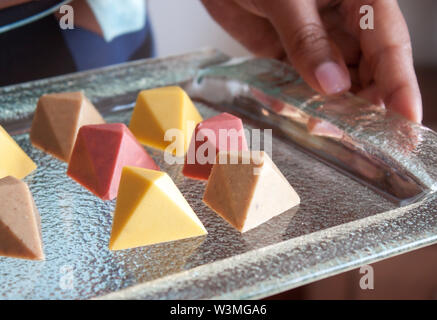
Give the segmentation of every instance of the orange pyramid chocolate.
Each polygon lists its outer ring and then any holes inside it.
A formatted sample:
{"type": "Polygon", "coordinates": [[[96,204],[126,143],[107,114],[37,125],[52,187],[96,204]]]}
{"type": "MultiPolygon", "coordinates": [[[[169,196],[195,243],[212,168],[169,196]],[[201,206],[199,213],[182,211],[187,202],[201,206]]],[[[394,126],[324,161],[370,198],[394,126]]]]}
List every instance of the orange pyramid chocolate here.
{"type": "Polygon", "coordinates": [[[105,122],[99,113],[90,101],[85,96],[82,92],[67,92],[63,93],[46,94],[40,97],[33,120],[30,134],[30,138],[33,145],[47,152],[63,161],[68,162],[72,151],[78,130],[81,126],[89,124],[100,124],[105,122]]]}
{"type": "Polygon", "coordinates": [[[11,176],[0,179],[0,255],[3,256],[35,260],[43,260],[44,256],[42,244],[40,221],[40,217],[28,187],[25,183],[11,176]]]}

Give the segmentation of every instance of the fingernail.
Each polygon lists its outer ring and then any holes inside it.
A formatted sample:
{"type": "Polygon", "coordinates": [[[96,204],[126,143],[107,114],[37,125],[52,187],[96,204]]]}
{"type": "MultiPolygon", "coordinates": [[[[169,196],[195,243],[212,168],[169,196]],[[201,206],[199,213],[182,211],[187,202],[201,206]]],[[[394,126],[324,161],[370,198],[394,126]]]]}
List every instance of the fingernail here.
{"type": "Polygon", "coordinates": [[[324,92],[329,95],[336,94],[349,89],[351,85],[350,78],[342,69],[339,65],[333,62],[329,61],[330,62],[325,62],[318,66],[315,72],[316,79],[324,92]]]}

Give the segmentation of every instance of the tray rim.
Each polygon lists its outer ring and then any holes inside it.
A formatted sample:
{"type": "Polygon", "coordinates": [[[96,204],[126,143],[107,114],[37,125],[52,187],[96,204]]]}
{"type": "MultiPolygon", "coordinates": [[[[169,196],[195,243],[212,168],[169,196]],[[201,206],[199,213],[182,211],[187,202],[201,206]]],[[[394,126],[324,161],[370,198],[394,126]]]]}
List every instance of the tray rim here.
{"type": "MultiPolygon", "coordinates": [[[[265,277],[254,284],[248,279],[241,277],[241,272],[228,272],[231,264],[237,265],[239,260],[244,260],[246,268],[256,269],[263,260],[279,255],[293,258],[295,248],[319,241],[331,240],[327,249],[335,249],[339,247],[341,242],[336,240],[341,239],[361,227],[366,226],[372,229],[379,229],[389,221],[394,223],[407,215],[414,217],[422,210],[425,202],[434,203],[434,209],[437,214],[437,193],[431,193],[423,201],[336,226],[304,235],[214,262],[196,267],[192,269],[177,273],[145,283],[132,286],[118,291],[93,298],[98,300],[113,299],[155,299],[150,295],[150,291],[161,300],[173,286],[168,283],[186,284],[183,290],[179,290],[173,294],[172,299],[192,299],[186,293],[193,284],[193,273],[201,275],[194,280],[209,281],[208,273],[218,274],[227,281],[239,284],[234,290],[201,297],[195,297],[195,299],[245,299],[261,299],[279,293],[360,267],[428,246],[432,245],[437,243],[437,217],[433,219],[434,223],[416,238],[404,237],[399,247],[393,247],[386,251],[386,246],[394,240],[399,241],[393,237],[372,247],[366,247],[364,251],[373,253],[361,257],[360,252],[356,253],[349,251],[350,255],[342,257],[341,264],[331,258],[324,262],[325,256],[318,257],[318,262],[327,267],[324,271],[320,270],[317,274],[302,272],[298,274],[293,274],[294,265],[290,259],[282,261],[281,269],[288,268],[290,272],[275,278],[265,277]],[[209,272],[204,272],[206,268],[210,268],[209,272]],[[214,270],[210,271],[213,264],[214,270]]],[[[357,242],[348,237],[349,242],[357,242]]]]}

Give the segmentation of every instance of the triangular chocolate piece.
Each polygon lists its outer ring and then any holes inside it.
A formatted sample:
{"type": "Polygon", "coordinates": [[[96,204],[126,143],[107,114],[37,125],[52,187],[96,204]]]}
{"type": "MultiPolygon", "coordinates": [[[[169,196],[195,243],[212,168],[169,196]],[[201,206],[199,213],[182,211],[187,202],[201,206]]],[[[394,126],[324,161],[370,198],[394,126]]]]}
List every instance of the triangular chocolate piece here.
{"type": "Polygon", "coordinates": [[[203,199],[206,204],[234,227],[241,232],[247,231],[267,221],[277,215],[299,204],[300,200],[298,195],[266,153],[246,151],[247,152],[220,152],[210,175],[203,199]]]}
{"type": "Polygon", "coordinates": [[[0,255],[17,258],[37,260],[44,260],[44,255],[42,245],[40,218],[28,186],[22,181],[10,176],[0,179],[0,255]]]}
{"type": "Polygon", "coordinates": [[[143,147],[138,142],[126,126],[120,123],[114,123],[112,124],[88,125],[82,127],[79,131],[77,141],[74,147],[67,173],[72,178],[99,197],[105,200],[111,200],[116,197],[118,190],[122,168],[125,166],[136,166],[155,170],[159,170],[159,168],[143,147]]]}
{"type": "Polygon", "coordinates": [[[27,155],[1,125],[0,128],[0,179],[8,176],[12,176],[21,179],[29,174],[36,169],[36,165],[27,155]]]}
{"type": "Polygon", "coordinates": [[[45,94],[39,99],[35,113],[30,134],[30,138],[33,145],[49,153],[63,161],[69,161],[79,128],[83,125],[105,123],[101,116],[89,100],[85,96],[82,92],[67,92],[63,93],[45,94]]]}
{"type": "Polygon", "coordinates": [[[206,230],[201,222],[170,177],[164,172],[134,167],[124,167],[113,221],[111,237],[109,246],[110,250],[119,250],[177,240],[205,235],[206,230]]]}
{"type": "Polygon", "coordinates": [[[211,171],[217,153],[221,151],[243,151],[248,150],[247,144],[241,119],[228,113],[222,113],[218,115],[203,121],[197,124],[186,155],[182,173],[186,176],[190,178],[202,180],[207,180],[211,171]],[[206,163],[203,162],[198,158],[204,156],[206,163]]]}
{"type": "Polygon", "coordinates": [[[141,91],[138,96],[129,126],[130,129],[137,139],[143,144],[158,149],[165,150],[173,142],[164,140],[165,132],[170,129],[178,129],[184,134],[183,138],[176,141],[176,149],[171,151],[175,154],[179,150],[178,156],[183,156],[187,150],[195,125],[203,119],[189,97],[180,87],[174,86],[170,86],[141,91]],[[188,125],[189,120],[193,123],[192,127],[188,125]]]}

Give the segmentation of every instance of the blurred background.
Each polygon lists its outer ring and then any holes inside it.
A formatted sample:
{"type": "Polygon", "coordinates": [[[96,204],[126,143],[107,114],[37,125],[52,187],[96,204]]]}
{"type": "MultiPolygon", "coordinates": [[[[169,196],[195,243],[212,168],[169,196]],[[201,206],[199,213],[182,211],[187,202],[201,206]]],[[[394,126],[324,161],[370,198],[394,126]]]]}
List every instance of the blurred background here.
{"type": "MultiPolygon", "coordinates": [[[[362,290],[359,285],[362,274],[355,270],[277,295],[271,298],[282,299],[437,299],[437,246],[431,246],[423,249],[374,264],[375,286],[373,290],[362,290]]],[[[156,38],[157,54],[161,56],[182,53],[203,47],[210,46],[218,48],[230,55],[236,56],[249,55],[247,51],[223,31],[208,15],[199,0],[186,0],[182,1],[168,0],[149,0],[151,18],[156,38]]],[[[418,1],[400,0],[399,2],[408,24],[410,30],[413,46],[416,69],[422,93],[424,108],[424,124],[437,131],[437,0],[422,0],[418,1]]]]}

